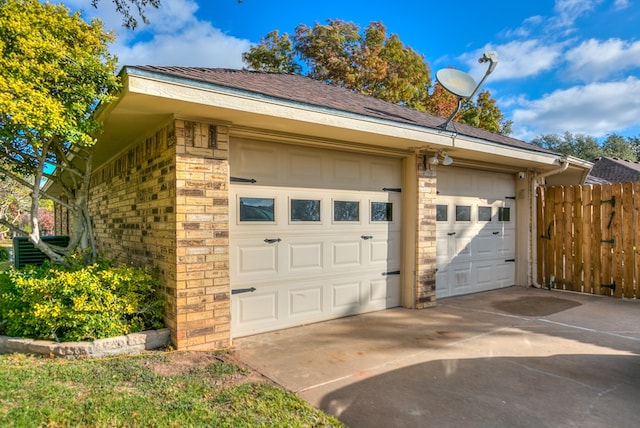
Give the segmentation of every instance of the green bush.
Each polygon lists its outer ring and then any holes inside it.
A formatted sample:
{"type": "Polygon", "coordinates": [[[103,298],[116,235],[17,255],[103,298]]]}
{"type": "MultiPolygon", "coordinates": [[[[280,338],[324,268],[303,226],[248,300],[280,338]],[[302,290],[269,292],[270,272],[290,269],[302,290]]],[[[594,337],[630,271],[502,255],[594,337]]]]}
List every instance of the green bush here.
{"type": "Polygon", "coordinates": [[[9,260],[10,256],[10,253],[8,248],[4,247],[0,247],[0,261],[5,261],[9,260]]]}
{"type": "Polygon", "coordinates": [[[12,269],[0,273],[0,333],[10,336],[61,341],[94,340],[162,327],[163,302],[156,293],[159,283],[156,277],[146,270],[122,265],[118,266],[102,261],[88,266],[76,266],[69,269],[48,263],[41,266],[28,266],[20,270],[12,269]]]}

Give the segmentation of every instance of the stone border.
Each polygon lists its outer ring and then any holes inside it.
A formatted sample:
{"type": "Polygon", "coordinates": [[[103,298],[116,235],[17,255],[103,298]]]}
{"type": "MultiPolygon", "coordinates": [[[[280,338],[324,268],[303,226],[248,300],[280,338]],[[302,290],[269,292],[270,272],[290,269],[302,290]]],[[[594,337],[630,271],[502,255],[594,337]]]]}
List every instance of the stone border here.
{"type": "Polygon", "coordinates": [[[15,353],[33,354],[73,358],[93,358],[125,354],[133,354],[148,350],[159,348],[170,344],[170,331],[167,327],[159,330],[151,330],[87,342],[58,342],[0,336],[0,354],[15,353]]]}

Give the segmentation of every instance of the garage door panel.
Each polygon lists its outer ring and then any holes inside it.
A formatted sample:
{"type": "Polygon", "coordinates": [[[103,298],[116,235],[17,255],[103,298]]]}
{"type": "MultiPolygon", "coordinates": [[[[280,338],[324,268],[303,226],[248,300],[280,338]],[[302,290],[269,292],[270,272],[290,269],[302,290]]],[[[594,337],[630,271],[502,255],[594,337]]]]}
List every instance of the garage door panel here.
{"type": "Polygon", "coordinates": [[[456,236],[454,242],[455,259],[460,260],[468,259],[473,255],[471,250],[472,248],[472,237],[456,236]]]}
{"type": "Polygon", "coordinates": [[[257,176],[265,179],[276,179],[281,168],[273,167],[278,165],[278,154],[275,148],[267,146],[248,143],[243,145],[242,149],[237,151],[234,157],[234,175],[247,178],[257,176]]]}
{"type": "Polygon", "coordinates": [[[278,246],[274,245],[265,245],[263,244],[257,245],[253,242],[248,242],[244,243],[238,242],[236,249],[237,260],[235,264],[237,267],[239,276],[276,274],[278,269],[278,246]]]}
{"type": "Polygon", "coordinates": [[[479,234],[473,241],[474,254],[472,255],[479,257],[495,257],[497,249],[497,239],[494,235],[490,234],[479,234]]]}
{"type": "Polygon", "coordinates": [[[292,152],[288,159],[288,168],[284,169],[289,175],[288,179],[293,180],[323,180],[324,176],[322,158],[319,153],[315,153],[311,154],[306,152],[302,152],[292,151],[292,152]]]}
{"type": "Polygon", "coordinates": [[[367,241],[369,257],[369,261],[371,265],[382,265],[392,267],[396,267],[400,265],[401,249],[400,237],[394,234],[386,239],[367,241]]]}
{"type": "Polygon", "coordinates": [[[496,282],[496,268],[494,262],[489,261],[484,263],[476,263],[474,267],[476,271],[476,278],[477,286],[482,289],[489,289],[493,287],[496,282]]]}
{"type": "Polygon", "coordinates": [[[362,255],[361,242],[360,238],[355,238],[350,241],[332,242],[332,267],[336,268],[355,267],[360,267],[362,264],[362,255]]]}
{"type": "Polygon", "coordinates": [[[323,258],[324,260],[324,244],[321,240],[314,242],[296,242],[288,244],[289,251],[288,264],[288,268],[289,272],[297,272],[322,271],[324,267],[323,258]]]}
{"type": "MultiPolygon", "coordinates": [[[[466,289],[473,285],[473,281],[471,265],[467,263],[463,264],[454,264],[450,267],[450,271],[449,279],[453,281],[453,286],[454,290],[466,289]]],[[[459,291],[454,291],[454,295],[459,293],[459,291]]]]}
{"type": "Polygon", "coordinates": [[[361,303],[362,286],[361,281],[351,281],[347,282],[339,282],[331,284],[331,297],[332,295],[331,304],[331,312],[352,313],[358,311],[361,303]]]}
{"type": "Polygon", "coordinates": [[[512,286],[515,282],[515,278],[514,263],[512,262],[497,263],[495,270],[496,280],[500,287],[512,286]]]}
{"type": "Polygon", "coordinates": [[[368,294],[368,305],[375,309],[381,309],[395,307],[400,304],[398,291],[400,286],[400,275],[391,275],[378,278],[370,279],[368,282],[369,293],[368,294]]]}
{"type": "Polygon", "coordinates": [[[257,323],[263,324],[276,321],[278,316],[278,294],[276,290],[263,290],[260,294],[245,293],[238,296],[238,313],[236,314],[238,322],[246,325],[257,323]]]}
{"type": "Polygon", "coordinates": [[[288,295],[289,295],[288,302],[289,313],[287,314],[291,317],[307,317],[311,315],[316,316],[322,314],[323,308],[323,288],[321,282],[303,287],[296,287],[289,290],[288,295]]]}
{"type": "Polygon", "coordinates": [[[338,184],[359,183],[363,182],[363,174],[360,161],[350,159],[334,159],[333,162],[332,181],[338,184]]]}
{"type": "Polygon", "coordinates": [[[506,231],[502,239],[498,240],[497,245],[497,253],[505,257],[513,257],[515,254],[515,231],[506,231]]]}
{"type": "Polygon", "coordinates": [[[379,186],[379,190],[385,187],[393,187],[391,183],[397,183],[397,165],[395,160],[389,160],[381,159],[383,160],[371,162],[368,166],[370,175],[369,179],[373,186],[379,186]]]}

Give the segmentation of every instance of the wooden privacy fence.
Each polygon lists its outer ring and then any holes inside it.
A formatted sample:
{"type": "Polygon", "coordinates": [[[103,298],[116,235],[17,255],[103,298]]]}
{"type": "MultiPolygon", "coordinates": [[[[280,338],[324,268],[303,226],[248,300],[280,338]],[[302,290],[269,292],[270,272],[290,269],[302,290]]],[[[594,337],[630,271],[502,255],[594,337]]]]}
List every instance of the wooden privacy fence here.
{"type": "Polygon", "coordinates": [[[632,298],[640,297],[639,285],[640,279],[640,255],[638,251],[640,244],[640,182],[595,185],[557,186],[545,188],[541,187],[537,189],[537,231],[538,281],[545,286],[580,292],[632,298]]]}

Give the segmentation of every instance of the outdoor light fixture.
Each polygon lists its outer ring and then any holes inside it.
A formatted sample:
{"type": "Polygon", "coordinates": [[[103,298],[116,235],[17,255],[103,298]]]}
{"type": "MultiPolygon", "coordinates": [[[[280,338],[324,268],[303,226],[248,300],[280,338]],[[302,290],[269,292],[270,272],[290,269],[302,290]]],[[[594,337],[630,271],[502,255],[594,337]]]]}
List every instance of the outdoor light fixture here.
{"type": "Polygon", "coordinates": [[[444,89],[457,96],[457,107],[444,123],[438,127],[446,130],[449,124],[461,108],[462,104],[465,99],[472,99],[485,80],[496,68],[498,61],[498,54],[494,51],[486,51],[478,61],[480,63],[489,62],[489,66],[480,82],[477,84],[471,76],[459,70],[451,68],[440,69],[436,74],[436,79],[444,89]]]}
{"type": "Polygon", "coordinates": [[[430,165],[436,166],[437,165],[441,163],[445,166],[451,165],[453,163],[453,159],[443,150],[439,150],[426,160],[426,162],[430,165]]]}

